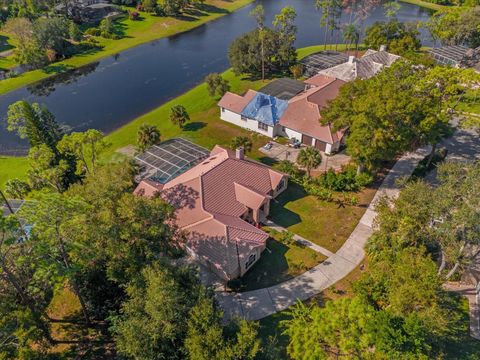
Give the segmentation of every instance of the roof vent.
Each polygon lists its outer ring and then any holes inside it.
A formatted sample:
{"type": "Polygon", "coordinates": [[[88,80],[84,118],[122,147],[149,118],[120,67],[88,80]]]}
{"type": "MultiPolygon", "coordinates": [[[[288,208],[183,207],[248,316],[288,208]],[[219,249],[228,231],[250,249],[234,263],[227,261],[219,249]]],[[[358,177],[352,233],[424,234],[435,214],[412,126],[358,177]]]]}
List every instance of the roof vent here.
{"type": "Polygon", "coordinates": [[[351,55],[350,54],[348,61],[349,63],[353,63],[355,58],[355,56],[351,55]]]}

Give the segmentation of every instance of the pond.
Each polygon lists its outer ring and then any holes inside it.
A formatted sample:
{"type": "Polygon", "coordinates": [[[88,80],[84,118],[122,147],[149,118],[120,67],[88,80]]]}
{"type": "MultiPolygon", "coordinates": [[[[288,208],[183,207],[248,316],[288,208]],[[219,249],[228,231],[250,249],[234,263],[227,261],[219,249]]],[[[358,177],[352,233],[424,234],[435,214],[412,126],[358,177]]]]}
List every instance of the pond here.
{"type": "MultiPolygon", "coordinates": [[[[57,119],[70,130],[81,131],[91,128],[96,128],[106,133],[110,132],[191,88],[202,81],[208,73],[225,71],[229,66],[227,55],[228,46],[236,37],[254,28],[255,22],[247,15],[256,4],[252,4],[233,13],[185,33],[143,44],[74,71],[60,75],[14,91],[0,97],[0,153],[6,154],[27,148],[27,144],[15,135],[6,130],[6,114],[9,104],[21,99],[44,104],[53,112],[57,119]]],[[[301,47],[319,44],[323,42],[323,30],[320,26],[320,13],[314,9],[313,0],[258,0],[264,6],[268,24],[284,6],[293,6],[297,12],[298,33],[296,46],[301,47]]],[[[426,21],[429,17],[429,11],[414,5],[402,3],[402,7],[397,16],[400,21],[426,21]]],[[[385,19],[384,9],[380,7],[374,10],[363,23],[364,27],[376,21],[385,19]]],[[[426,45],[431,44],[431,40],[426,32],[422,30],[422,42],[426,45]]]]}

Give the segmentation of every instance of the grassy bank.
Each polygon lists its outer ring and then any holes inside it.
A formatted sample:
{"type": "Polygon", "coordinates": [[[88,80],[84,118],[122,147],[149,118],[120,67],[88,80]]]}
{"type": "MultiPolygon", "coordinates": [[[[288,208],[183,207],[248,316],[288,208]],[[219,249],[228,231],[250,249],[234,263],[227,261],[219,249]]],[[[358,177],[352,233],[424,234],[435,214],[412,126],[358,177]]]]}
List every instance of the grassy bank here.
{"type": "MultiPolygon", "coordinates": [[[[118,40],[114,40],[97,37],[101,49],[94,50],[76,55],[64,61],[52,64],[42,69],[27,72],[17,77],[0,81],[0,95],[59,73],[88,64],[118,53],[132,47],[161,38],[187,31],[232,12],[252,2],[254,0],[207,0],[203,6],[199,5],[200,10],[196,10],[190,14],[184,14],[183,18],[160,17],[141,12],[141,20],[133,21],[126,18],[118,21],[118,27],[123,37],[118,40]]],[[[0,68],[11,68],[14,64],[12,56],[5,58],[0,58],[0,68]]]]}
{"type": "Polygon", "coordinates": [[[27,158],[23,157],[18,157],[0,156],[0,189],[3,189],[5,184],[7,180],[15,178],[19,178],[21,179],[26,177],[26,172],[28,167],[27,158]]]}
{"type": "Polygon", "coordinates": [[[451,6],[442,5],[420,0],[400,0],[400,2],[408,3],[411,4],[415,5],[428,9],[436,11],[445,9],[450,7],[451,6]]]}
{"type": "MultiPolygon", "coordinates": [[[[216,144],[228,145],[232,138],[238,135],[248,135],[252,137],[254,151],[248,155],[262,161],[262,155],[257,149],[269,140],[265,137],[239,128],[232,124],[220,120],[217,106],[218,98],[213,98],[208,95],[206,84],[202,83],[184,94],[145,114],[118,129],[107,136],[107,140],[112,144],[104,156],[105,161],[115,160],[119,155],[117,150],[135,143],[137,130],[141,124],[145,123],[157,125],[164,139],[179,136],[187,138],[203,146],[210,148],[216,144]],[[178,104],[185,106],[190,116],[191,120],[183,130],[172,124],[168,118],[171,106],[178,104]]],[[[24,176],[26,169],[26,158],[0,157],[0,187],[3,187],[7,179],[24,176]]],[[[253,80],[236,76],[230,69],[222,74],[230,84],[232,92],[242,93],[249,89],[259,89],[267,83],[259,80],[253,80]]],[[[299,59],[317,51],[323,50],[324,46],[313,46],[299,49],[299,59]]],[[[344,48],[343,44],[340,48],[344,48]]]]}

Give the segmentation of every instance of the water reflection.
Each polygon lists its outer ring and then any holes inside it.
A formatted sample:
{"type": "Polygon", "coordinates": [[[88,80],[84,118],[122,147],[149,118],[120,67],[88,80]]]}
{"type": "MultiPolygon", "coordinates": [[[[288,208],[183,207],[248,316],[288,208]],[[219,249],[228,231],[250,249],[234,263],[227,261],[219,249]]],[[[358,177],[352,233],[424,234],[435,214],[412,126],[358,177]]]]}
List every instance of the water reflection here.
{"type": "Polygon", "coordinates": [[[82,67],[65,72],[58,75],[41,81],[28,86],[27,85],[27,89],[31,95],[38,97],[47,97],[56,90],[56,85],[66,85],[71,84],[77,82],[81,78],[95,71],[99,64],[99,62],[95,62],[82,67]]]}
{"type": "MultiPolygon", "coordinates": [[[[324,37],[323,30],[320,26],[320,13],[315,11],[312,0],[259,0],[254,4],[249,5],[231,14],[187,32],[141,45],[112,56],[78,70],[73,70],[37,84],[19,89],[0,97],[0,154],[4,148],[16,148],[24,144],[13,134],[7,132],[5,118],[9,104],[22,99],[45,104],[60,122],[77,131],[95,128],[107,133],[121,126],[191,88],[203,80],[206,75],[213,72],[221,72],[228,68],[227,50],[230,44],[236,37],[255,27],[255,22],[248,14],[257,3],[262,3],[265,9],[266,23],[270,24],[275,16],[284,6],[294,6],[297,12],[298,35],[296,45],[302,47],[322,43],[324,37]]],[[[427,21],[429,12],[410,4],[403,4],[397,15],[399,21],[427,21]]],[[[361,26],[365,27],[376,21],[385,19],[384,7],[378,7],[363,22],[361,26]]],[[[430,37],[422,30],[422,40],[425,45],[431,45],[430,37]]],[[[59,70],[52,65],[49,71],[59,70]]],[[[346,13],[345,23],[349,20],[346,13]]]]}

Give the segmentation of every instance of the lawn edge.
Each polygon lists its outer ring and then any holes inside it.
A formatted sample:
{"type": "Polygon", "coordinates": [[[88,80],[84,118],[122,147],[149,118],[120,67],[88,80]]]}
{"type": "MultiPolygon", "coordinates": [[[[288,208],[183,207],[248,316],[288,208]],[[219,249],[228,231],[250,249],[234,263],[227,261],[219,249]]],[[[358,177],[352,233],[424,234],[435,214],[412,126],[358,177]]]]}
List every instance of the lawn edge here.
{"type": "Polygon", "coordinates": [[[132,45],[127,45],[119,50],[115,51],[99,51],[98,56],[88,57],[85,62],[82,61],[81,56],[82,54],[51,64],[59,66],[63,65],[72,66],[72,67],[57,73],[52,73],[50,74],[43,72],[43,69],[38,69],[26,72],[19,76],[11,79],[2,80],[0,83],[0,96],[2,96],[26,86],[34,84],[41,81],[82,67],[96,62],[111,56],[150,42],[157,41],[161,39],[179,35],[194,30],[199,27],[233,13],[253,3],[256,0],[238,0],[239,2],[238,6],[234,6],[230,9],[226,8],[227,13],[212,14],[211,17],[204,21],[200,21],[191,27],[177,31],[173,33],[164,35],[150,39],[140,40],[132,45]],[[35,72],[40,72],[39,76],[32,79],[28,78],[21,82],[22,77],[33,73],[35,72]],[[72,65],[69,61],[73,61],[74,58],[78,62],[72,65]],[[5,89],[1,85],[5,85],[6,83],[5,89]]]}

